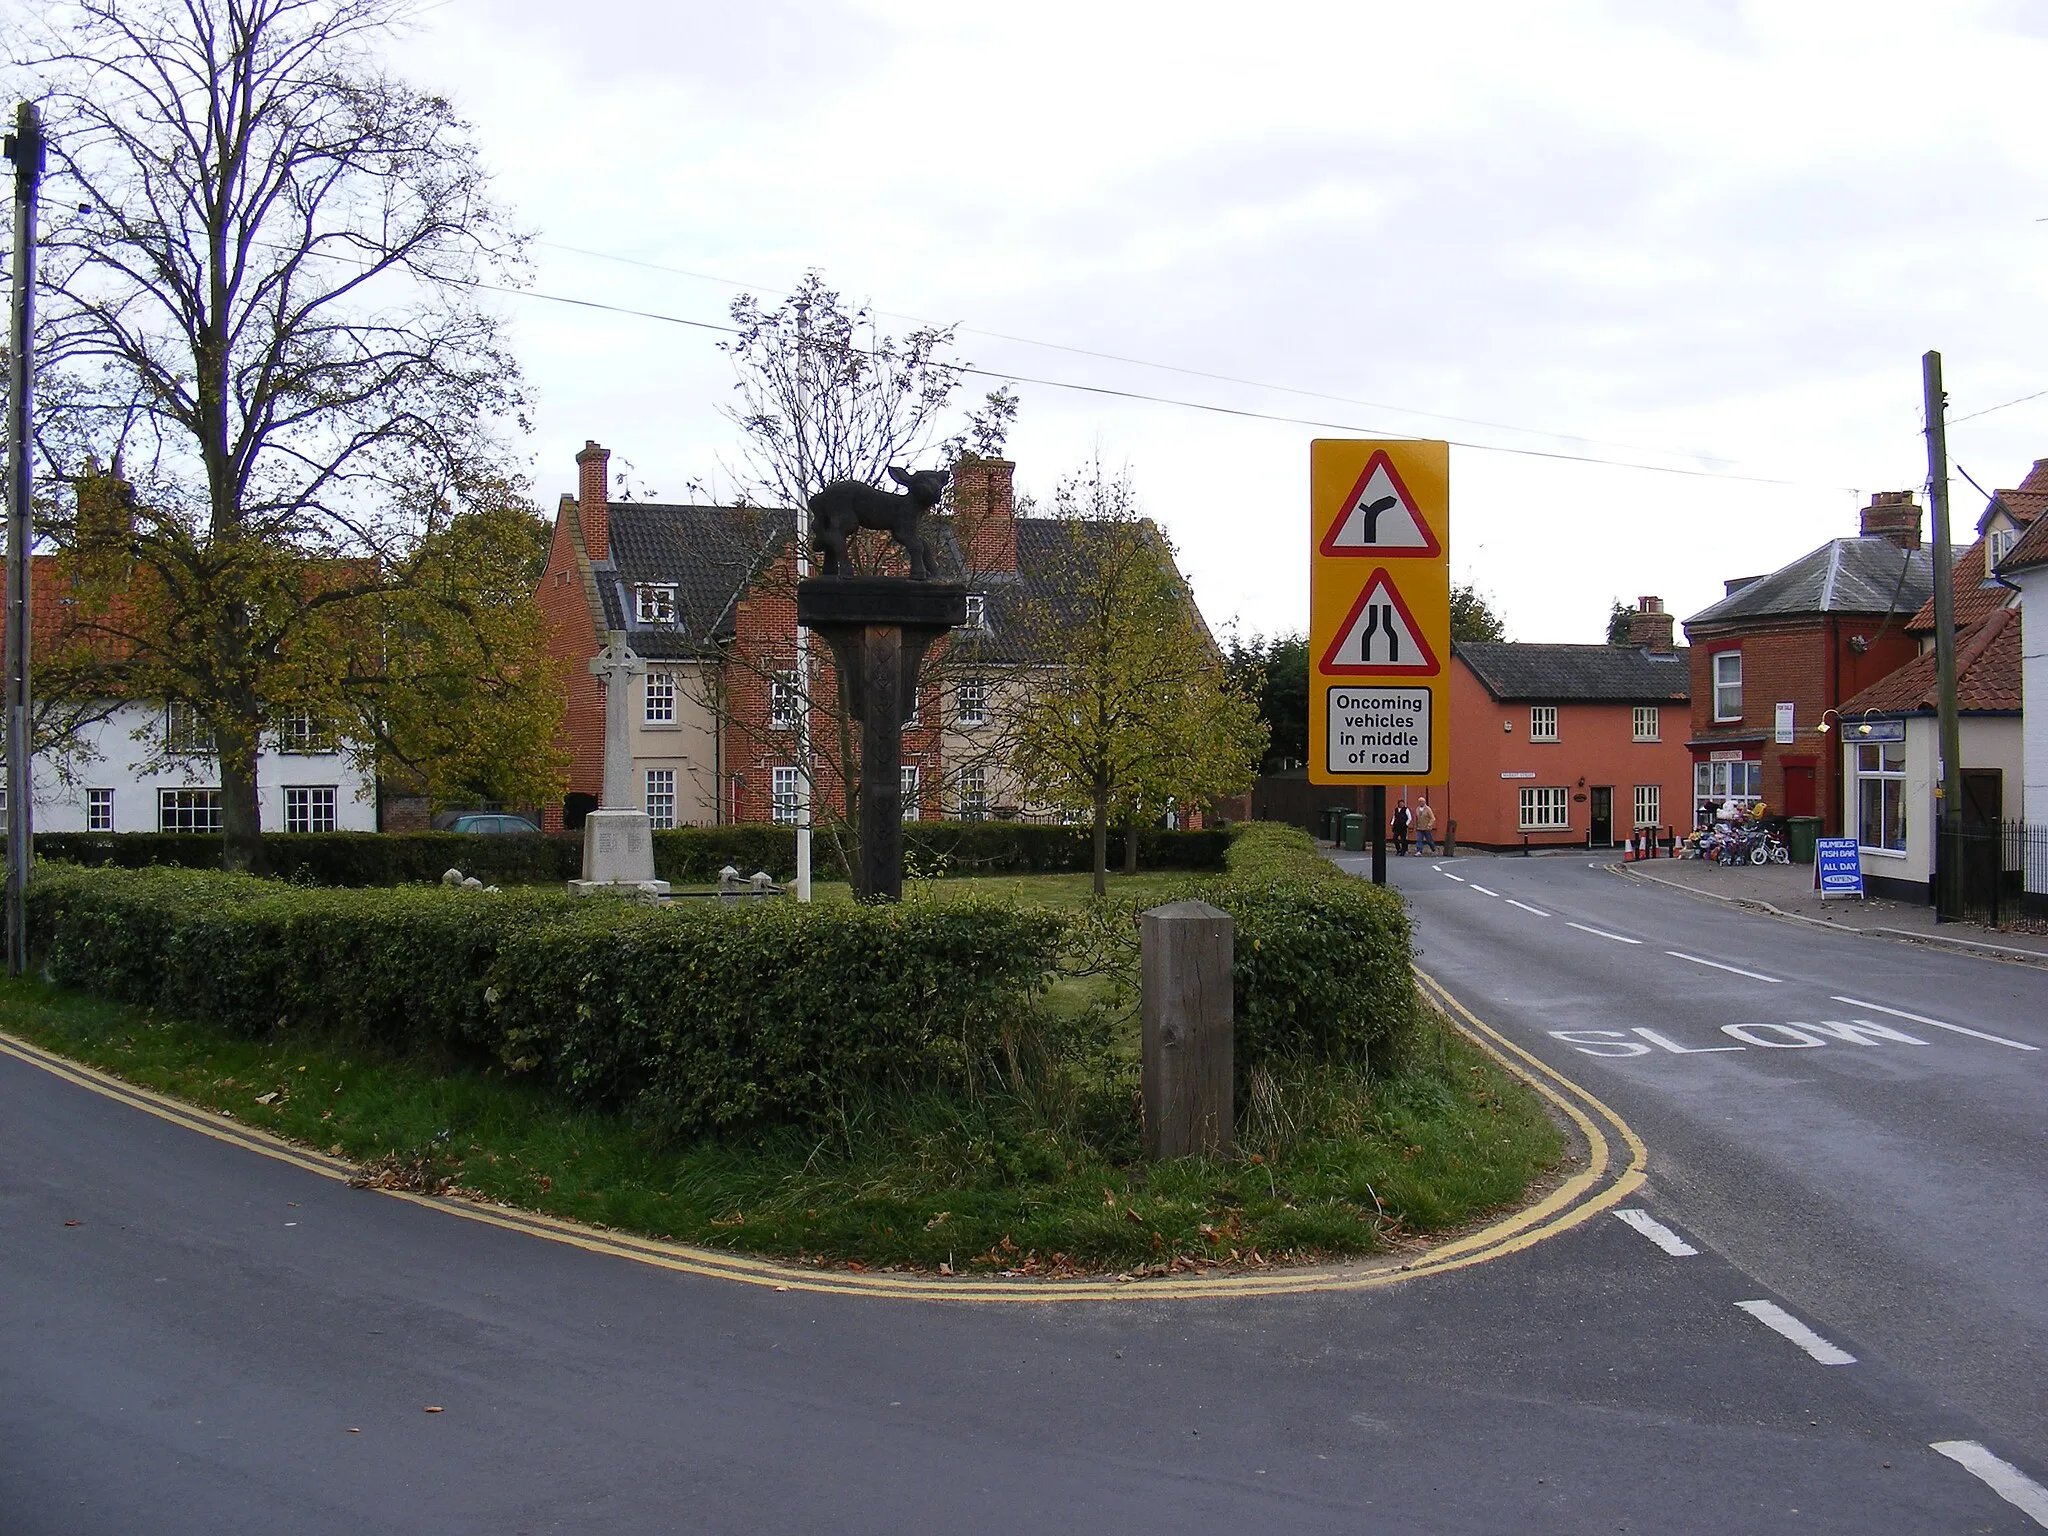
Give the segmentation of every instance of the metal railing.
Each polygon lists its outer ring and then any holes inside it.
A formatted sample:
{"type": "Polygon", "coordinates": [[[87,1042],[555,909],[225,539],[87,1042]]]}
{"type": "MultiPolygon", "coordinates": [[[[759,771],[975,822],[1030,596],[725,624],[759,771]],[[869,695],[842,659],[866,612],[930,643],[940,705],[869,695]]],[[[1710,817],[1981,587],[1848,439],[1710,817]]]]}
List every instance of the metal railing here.
{"type": "Polygon", "coordinates": [[[1963,824],[1958,817],[1941,830],[1937,852],[1936,903],[1942,919],[1983,922],[1995,925],[2023,916],[2048,916],[2048,827],[2019,821],[1963,824]]]}

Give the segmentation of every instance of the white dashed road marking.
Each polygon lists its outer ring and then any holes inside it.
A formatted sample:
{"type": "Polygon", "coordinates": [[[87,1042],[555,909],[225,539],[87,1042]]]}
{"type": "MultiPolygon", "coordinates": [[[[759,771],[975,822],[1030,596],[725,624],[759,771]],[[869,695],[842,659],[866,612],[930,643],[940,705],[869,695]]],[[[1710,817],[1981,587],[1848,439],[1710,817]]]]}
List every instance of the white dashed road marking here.
{"type": "Polygon", "coordinates": [[[1439,869],[1437,872],[1444,875],[1445,877],[1461,883],[1467,883],[1464,877],[1439,869]]]}
{"type": "Polygon", "coordinates": [[[2039,1525],[2048,1528],[2048,1490],[1978,1443],[1967,1441],[1934,1442],[1930,1448],[1957,1463],[1976,1476],[2008,1502],[2028,1515],[2039,1525]]]}
{"type": "Polygon", "coordinates": [[[1474,883],[1469,887],[1476,892],[1497,897],[1499,893],[1483,886],[1474,883]]]}
{"type": "Polygon", "coordinates": [[[1846,1365],[1856,1363],[1856,1357],[1825,1339],[1776,1304],[1766,1300],[1741,1301],[1735,1305],[1807,1352],[1813,1359],[1824,1365],[1846,1365]]]}
{"type": "Polygon", "coordinates": [[[1640,1208],[1625,1208],[1614,1211],[1616,1217],[1648,1238],[1666,1254],[1676,1257],[1696,1256],[1698,1250],[1669,1228],[1640,1208]]]}
{"type": "Polygon", "coordinates": [[[1550,917],[1549,913],[1533,906],[1512,898],[1507,898],[1508,904],[1517,907],[1540,917],[1550,917]]]}
{"type": "Polygon", "coordinates": [[[1696,964],[1721,970],[1770,984],[1782,984],[1780,979],[1717,961],[1677,951],[1665,951],[1668,955],[1696,964]]]}
{"type": "Polygon", "coordinates": [[[1573,921],[1568,921],[1567,926],[1597,936],[1618,942],[1634,945],[1642,944],[1642,940],[1621,935],[1573,921]]]}
{"type": "Polygon", "coordinates": [[[1931,1027],[2025,1051],[2036,1051],[2040,1047],[1901,1010],[1842,996],[1833,996],[1832,1000],[1902,1018],[1931,1027]]]}

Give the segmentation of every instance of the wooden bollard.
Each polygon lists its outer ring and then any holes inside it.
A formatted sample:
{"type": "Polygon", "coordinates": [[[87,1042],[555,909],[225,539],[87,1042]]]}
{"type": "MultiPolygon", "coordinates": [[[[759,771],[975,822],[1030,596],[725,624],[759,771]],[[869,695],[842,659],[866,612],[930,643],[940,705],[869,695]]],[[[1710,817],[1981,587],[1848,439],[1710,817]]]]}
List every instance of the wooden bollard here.
{"type": "Polygon", "coordinates": [[[1151,909],[1141,914],[1142,1028],[1142,1081],[1146,1156],[1155,1161],[1202,1153],[1226,1153],[1234,1147],[1233,1059],[1234,1031],[1232,975],[1235,920],[1222,910],[1199,900],[1183,900],[1151,909]]]}

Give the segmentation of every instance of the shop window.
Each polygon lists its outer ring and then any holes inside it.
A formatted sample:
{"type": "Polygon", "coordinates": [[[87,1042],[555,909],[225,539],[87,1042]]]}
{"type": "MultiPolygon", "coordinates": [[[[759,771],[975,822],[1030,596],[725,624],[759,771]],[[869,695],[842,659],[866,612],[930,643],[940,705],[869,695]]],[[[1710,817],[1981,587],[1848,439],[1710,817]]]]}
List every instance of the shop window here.
{"type": "Polygon", "coordinates": [[[1905,780],[1905,749],[1903,743],[1869,743],[1855,746],[1856,798],[1859,846],[1872,850],[1897,853],[1906,851],[1905,780]]]}

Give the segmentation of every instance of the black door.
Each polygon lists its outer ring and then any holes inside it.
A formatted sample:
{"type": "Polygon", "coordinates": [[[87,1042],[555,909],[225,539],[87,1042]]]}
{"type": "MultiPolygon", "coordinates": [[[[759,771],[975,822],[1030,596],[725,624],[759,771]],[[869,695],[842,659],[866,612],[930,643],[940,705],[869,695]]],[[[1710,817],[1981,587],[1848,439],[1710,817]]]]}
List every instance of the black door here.
{"type": "Polygon", "coordinates": [[[1596,846],[1611,846],[1613,842],[1613,788],[1609,786],[1595,786],[1590,789],[1590,842],[1596,846]]]}

